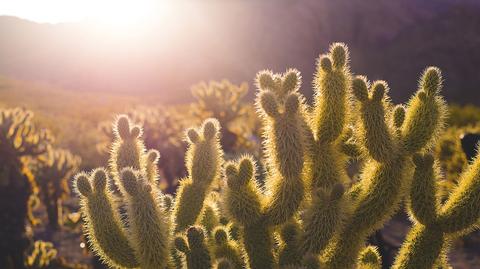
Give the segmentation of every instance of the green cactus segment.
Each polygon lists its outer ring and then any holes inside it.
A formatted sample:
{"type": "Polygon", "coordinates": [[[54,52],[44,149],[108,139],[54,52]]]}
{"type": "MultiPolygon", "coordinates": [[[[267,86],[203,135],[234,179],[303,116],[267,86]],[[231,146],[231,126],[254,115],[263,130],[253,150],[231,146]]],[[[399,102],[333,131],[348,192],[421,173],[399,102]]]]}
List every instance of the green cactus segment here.
{"type": "Polygon", "coordinates": [[[362,250],[359,256],[358,264],[358,268],[361,269],[381,269],[382,267],[382,260],[379,253],[377,248],[372,246],[368,246],[362,250]]]}
{"type": "Polygon", "coordinates": [[[224,259],[228,260],[231,264],[232,268],[238,269],[245,268],[246,265],[243,259],[242,254],[239,247],[235,241],[230,240],[227,232],[224,227],[217,227],[213,233],[215,244],[213,248],[214,255],[215,259],[219,260],[224,259]]]}
{"type": "Polygon", "coordinates": [[[127,116],[122,115],[117,118],[117,120],[114,126],[114,130],[115,138],[112,147],[112,153],[110,156],[110,168],[115,181],[121,190],[120,177],[120,171],[124,168],[129,167],[139,171],[145,167],[145,148],[143,142],[140,138],[141,132],[141,128],[132,124],[127,116]]]}
{"type": "Polygon", "coordinates": [[[248,258],[249,265],[252,269],[259,268],[274,268],[275,264],[272,247],[273,247],[273,240],[271,232],[265,221],[262,209],[262,198],[257,185],[254,179],[254,163],[249,157],[245,157],[236,164],[232,162],[226,166],[225,172],[227,179],[227,188],[224,194],[224,202],[228,215],[241,226],[241,230],[242,238],[248,258]]]}
{"type": "Polygon", "coordinates": [[[332,189],[331,193],[326,193],[321,189],[319,189],[313,199],[311,207],[306,212],[304,219],[304,232],[300,240],[302,253],[313,253],[318,254],[325,248],[332,238],[339,227],[343,226],[344,217],[343,215],[347,207],[345,199],[342,199],[344,191],[343,185],[338,184],[332,189]]]}
{"type": "Polygon", "coordinates": [[[158,172],[157,165],[160,157],[160,153],[156,150],[149,150],[146,154],[146,177],[148,181],[152,183],[157,184],[158,178],[158,172]]]}
{"type": "Polygon", "coordinates": [[[201,223],[202,227],[204,227],[206,234],[209,235],[211,234],[215,227],[219,226],[220,224],[218,209],[216,207],[214,203],[210,203],[210,204],[205,205],[205,209],[204,209],[200,223],[201,223]]]}
{"type": "Polygon", "coordinates": [[[381,81],[374,82],[370,89],[370,93],[367,92],[367,83],[364,77],[356,77],[353,82],[353,92],[356,97],[361,103],[360,109],[360,113],[362,120],[360,126],[360,133],[366,149],[371,157],[378,162],[385,162],[389,160],[394,150],[394,145],[391,132],[385,118],[385,108],[388,104],[384,97],[387,91],[388,87],[385,82],[381,81]]]}
{"type": "Polygon", "coordinates": [[[227,184],[228,188],[225,190],[224,197],[224,201],[227,212],[230,218],[242,225],[252,225],[260,221],[262,216],[261,207],[261,197],[255,181],[253,177],[254,169],[254,163],[250,158],[245,157],[237,164],[230,163],[226,167],[225,172],[227,179],[227,184]]]}
{"type": "Polygon", "coordinates": [[[419,224],[414,226],[407,236],[404,243],[401,248],[392,269],[431,269],[441,252],[444,245],[444,236],[442,231],[433,227],[429,227],[419,224]]]}
{"type": "MultiPolygon", "coordinates": [[[[271,224],[276,225],[282,224],[295,214],[299,207],[304,197],[305,190],[303,173],[304,165],[304,157],[306,149],[306,139],[304,129],[306,127],[303,99],[296,91],[298,87],[291,84],[297,85],[300,78],[298,74],[291,72],[283,76],[277,76],[282,82],[282,87],[275,92],[267,89],[260,89],[257,100],[259,113],[262,115],[263,124],[265,129],[263,136],[265,140],[265,156],[267,156],[267,164],[271,172],[267,177],[267,188],[273,192],[266,205],[265,211],[266,217],[271,224]]],[[[262,86],[261,75],[258,84],[262,86]]]]}
{"type": "Polygon", "coordinates": [[[330,47],[330,54],[321,56],[318,62],[316,76],[314,84],[315,90],[315,105],[314,107],[312,127],[316,139],[322,144],[334,142],[342,133],[349,117],[349,93],[351,85],[350,71],[348,65],[348,49],[344,44],[336,43],[330,47]]]}
{"type": "Polygon", "coordinates": [[[251,269],[271,269],[276,268],[276,262],[274,257],[273,248],[273,241],[272,232],[269,227],[264,223],[260,222],[252,225],[244,226],[242,230],[243,243],[248,257],[248,263],[251,269]]]}
{"type": "Polygon", "coordinates": [[[155,199],[160,195],[154,191],[149,183],[137,172],[129,168],[126,168],[121,171],[121,179],[123,186],[127,193],[126,197],[128,221],[130,225],[130,232],[134,250],[141,267],[146,269],[155,268],[163,268],[168,264],[169,258],[169,226],[168,219],[158,199],[155,199]]]}
{"type": "Polygon", "coordinates": [[[300,239],[301,229],[299,225],[296,221],[292,221],[287,223],[281,228],[280,235],[282,242],[278,255],[278,263],[281,268],[287,266],[300,266],[302,263],[302,252],[300,243],[300,239]]]}
{"type": "Polygon", "coordinates": [[[412,216],[419,222],[425,225],[433,224],[436,221],[439,207],[439,202],[436,196],[437,188],[436,190],[435,173],[433,166],[433,156],[429,155],[422,156],[421,154],[416,154],[413,158],[416,168],[413,176],[413,180],[410,193],[409,203],[412,216]]]}
{"type": "Polygon", "coordinates": [[[175,231],[183,231],[190,226],[195,224],[201,213],[206,196],[209,191],[212,184],[220,175],[220,170],[222,163],[222,153],[219,142],[219,127],[217,120],[210,119],[205,121],[201,128],[197,130],[191,129],[187,131],[187,135],[190,145],[186,157],[186,163],[189,174],[188,178],[181,181],[174,209],[175,231]]]}
{"type": "Polygon", "coordinates": [[[460,177],[458,186],[453,191],[443,207],[439,215],[439,224],[446,233],[457,233],[469,229],[478,222],[480,215],[480,157],[477,153],[477,156],[464,173],[460,177]]]}
{"type": "Polygon", "coordinates": [[[192,226],[186,232],[186,241],[184,237],[177,237],[174,242],[176,249],[184,254],[186,262],[186,269],[212,269],[212,262],[209,251],[205,242],[205,236],[203,231],[200,227],[192,226]]]}
{"type": "Polygon", "coordinates": [[[84,217],[85,228],[89,242],[92,244],[94,250],[102,259],[106,263],[112,266],[128,268],[134,268],[140,266],[134,255],[134,251],[125,233],[118,210],[115,206],[111,192],[106,186],[107,178],[105,171],[101,169],[97,169],[92,175],[82,174],[77,175],[76,180],[76,188],[80,194],[82,209],[82,213],[84,217]]]}
{"type": "Polygon", "coordinates": [[[408,177],[405,174],[409,165],[404,156],[399,156],[389,164],[378,163],[374,161],[368,165],[362,175],[364,185],[357,199],[357,203],[351,216],[347,221],[342,232],[340,232],[341,236],[327,255],[326,262],[331,268],[351,268],[355,263],[357,256],[365,237],[380,227],[397,209],[401,201],[403,191],[406,187],[405,180],[408,177]]]}
{"type": "Polygon", "coordinates": [[[441,88],[441,74],[439,69],[434,67],[429,67],[424,72],[420,81],[419,89],[414,97],[410,101],[406,112],[405,119],[402,129],[402,133],[404,140],[404,146],[406,151],[411,154],[421,150],[422,148],[430,146],[443,126],[446,110],[444,100],[438,94],[441,88]]]}

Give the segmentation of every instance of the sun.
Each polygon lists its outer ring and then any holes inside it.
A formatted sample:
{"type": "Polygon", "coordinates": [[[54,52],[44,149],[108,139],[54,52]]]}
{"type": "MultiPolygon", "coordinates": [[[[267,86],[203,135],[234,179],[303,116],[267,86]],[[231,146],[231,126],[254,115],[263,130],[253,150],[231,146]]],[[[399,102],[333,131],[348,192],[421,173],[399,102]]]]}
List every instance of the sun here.
{"type": "Polygon", "coordinates": [[[88,18],[105,25],[114,28],[140,28],[147,25],[160,17],[165,16],[168,6],[165,1],[134,0],[106,0],[100,1],[93,2],[93,7],[88,18]]]}
{"type": "Polygon", "coordinates": [[[11,15],[30,20],[42,23],[57,23],[91,21],[115,28],[132,27],[139,27],[144,26],[150,22],[169,15],[169,11],[174,0],[44,0],[40,1],[36,0],[16,0],[14,1],[0,1],[0,15],[11,15]]]}

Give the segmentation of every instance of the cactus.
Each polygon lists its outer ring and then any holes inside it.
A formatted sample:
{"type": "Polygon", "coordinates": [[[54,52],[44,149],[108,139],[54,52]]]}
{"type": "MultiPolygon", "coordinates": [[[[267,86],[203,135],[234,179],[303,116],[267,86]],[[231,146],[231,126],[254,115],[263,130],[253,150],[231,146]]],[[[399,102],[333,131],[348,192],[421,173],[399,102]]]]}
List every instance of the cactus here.
{"type": "Polygon", "coordinates": [[[67,179],[71,177],[80,163],[80,158],[72,154],[67,150],[55,149],[50,148],[47,153],[40,158],[35,167],[35,173],[39,188],[40,195],[43,203],[46,207],[49,222],[49,226],[55,230],[58,229],[62,221],[62,199],[69,194],[67,179]]]}
{"type": "Polygon", "coordinates": [[[24,261],[24,256],[26,251],[30,244],[30,240],[26,234],[26,219],[29,214],[28,205],[31,194],[38,192],[38,187],[34,177],[30,169],[30,163],[40,155],[45,153],[51,140],[49,133],[45,130],[40,130],[36,129],[32,122],[33,113],[19,108],[14,109],[0,109],[0,116],[0,217],[0,222],[2,226],[0,230],[0,238],[2,238],[0,245],[0,268],[25,268],[24,261]]]}
{"type": "Polygon", "coordinates": [[[408,268],[430,268],[443,262],[441,253],[447,251],[451,240],[461,235],[469,232],[476,227],[480,214],[478,203],[480,199],[480,157],[478,156],[461,175],[458,186],[454,189],[443,205],[438,198],[437,176],[439,176],[438,167],[431,154],[417,154],[414,159],[415,169],[412,186],[409,197],[409,208],[410,214],[415,223],[400,250],[393,268],[403,269],[408,268]]]}
{"type": "Polygon", "coordinates": [[[26,263],[29,268],[39,269],[43,268],[47,268],[50,264],[57,256],[57,251],[51,242],[38,241],[34,242],[33,250],[27,258],[26,263]]]}
{"type": "Polygon", "coordinates": [[[479,218],[478,189],[480,173],[477,160],[462,176],[459,186],[442,206],[437,199],[432,158],[426,157],[435,145],[445,120],[446,107],[439,93],[442,79],[439,69],[433,67],[427,68],[421,78],[417,92],[407,104],[394,106],[388,97],[388,84],[383,81],[368,82],[366,78],[359,76],[351,78],[347,46],[338,43],[332,45],[329,52],[319,57],[314,86],[316,99],[311,107],[300,93],[301,75],[293,68],[280,75],[261,70],[256,79],[258,88],[256,107],[263,126],[265,182],[259,182],[256,161],[248,155],[224,162],[219,140],[220,127],[215,119],[206,120],[199,128],[186,130],[188,149],[186,156],[187,177],[181,180],[176,198],[165,196],[152,184],[158,178],[154,165],[158,157],[157,151],[146,151],[140,136],[141,128],[132,125],[126,117],[119,117],[115,127],[117,135],[112,152],[110,171],[122,194],[119,199],[127,206],[127,220],[121,220],[110,189],[106,187],[107,173],[102,169],[78,175],[76,184],[81,197],[88,237],[98,254],[110,265],[127,268],[245,268],[258,269],[279,268],[378,269],[382,267],[381,258],[374,246],[365,247],[366,238],[377,230],[398,210],[405,199],[416,222],[397,259],[395,268],[430,268],[434,265],[445,266],[450,238],[472,231],[479,218]],[[352,159],[362,160],[359,181],[354,181],[347,175],[347,164],[352,159]]]}

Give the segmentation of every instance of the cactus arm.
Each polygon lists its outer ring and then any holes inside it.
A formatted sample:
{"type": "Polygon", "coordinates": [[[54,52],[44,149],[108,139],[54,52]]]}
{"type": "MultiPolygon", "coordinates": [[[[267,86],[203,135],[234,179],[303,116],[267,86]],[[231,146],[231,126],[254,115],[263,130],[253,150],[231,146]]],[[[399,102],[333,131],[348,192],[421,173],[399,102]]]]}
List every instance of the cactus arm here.
{"type": "Polygon", "coordinates": [[[436,196],[436,179],[433,164],[433,156],[429,155],[423,156],[417,153],[413,158],[416,168],[413,177],[412,185],[410,190],[409,205],[412,216],[419,222],[425,225],[433,224],[436,221],[439,207],[439,202],[436,196]]]}
{"type": "Polygon", "coordinates": [[[212,262],[209,251],[205,242],[205,238],[202,228],[193,226],[186,231],[187,235],[186,234],[187,240],[182,237],[177,237],[175,240],[175,246],[177,250],[181,252],[185,255],[186,265],[186,269],[212,269],[212,262]]]}
{"type": "Polygon", "coordinates": [[[465,172],[461,175],[459,184],[450,196],[440,211],[438,223],[446,233],[457,233],[470,228],[477,223],[480,217],[480,157],[477,153],[476,159],[469,166],[465,172]]]}
{"type": "Polygon", "coordinates": [[[401,131],[403,138],[405,150],[411,154],[431,145],[434,140],[438,135],[438,132],[442,129],[444,120],[446,113],[446,106],[444,101],[438,94],[442,86],[441,83],[442,79],[440,69],[433,67],[429,67],[424,72],[420,81],[419,89],[414,97],[409,101],[401,131]]]}
{"type": "Polygon", "coordinates": [[[302,262],[302,254],[301,249],[300,238],[301,230],[299,224],[294,220],[282,225],[280,232],[280,236],[282,243],[278,252],[278,263],[280,268],[291,266],[300,266],[302,262]]]}
{"type": "Polygon", "coordinates": [[[392,162],[392,164],[383,164],[374,162],[368,165],[362,176],[371,180],[365,183],[357,199],[357,203],[353,210],[352,214],[347,220],[343,228],[339,233],[341,236],[336,240],[331,241],[326,251],[324,259],[329,268],[351,268],[355,263],[365,237],[378,228],[393,214],[400,203],[401,199],[402,179],[406,177],[404,167],[409,164],[404,160],[402,156],[392,162]]]}
{"type": "Polygon", "coordinates": [[[220,224],[218,209],[217,210],[216,206],[213,202],[206,205],[201,218],[200,222],[202,226],[205,230],[206,234],[210,236],[215,227],[219,226],[220,224]]]}
{"type": "Polygon", "coordinates": [[[236,222],[240,224],[243,244],[248,257],[250,268],[262,268],[269,269],[275,267],[275,261],[272,249],[273,247],[273,240],[271,232],[265,220],[262,210],[262,198],[254,181],[254,163],[250,158],[245,157],[236,164],[227,164],[225,173],[227,178],[227,188],[224,192],[224,204],[228,215],[236,222]]]}
{"type": "Polygon", "coordinates": [[[278,103],[277,98],[273,92],[268,91],[261,92],[259,96],[260,110],[263,115],[265,130],[265,147],[268,158],[267,162],[271,172],[268,176],[267,181],[267,189],[272,190],[272,194],[266,205],[265,212],[266,218],[274,225],[278,225],[285,222],[296,213],[304,196],[304,183],[302,174],[303,170],[305,147],[305,137],[302,132],[303,128],[301,115],[299,108],[304,105],[300,102],[300,96],[296,93],[289,93],[285,98],[283,112],[278,111],[282,104],[278,103]]]}
{"type": "Polygon", "coordinates": [[[217,121],[213,119],[208,119],[203,124],[200,130],[191,129],[187,131],[187,135],[190,145],[186,157],[186,163],[189,174],[189,178],[180,182],[177,199],[174,207],[175,231],[182,231],[195,224],[199,217],[205,201],[206,195],[214,181],[219,177],[222,163],[222,154],[219,142],[219,126],[217,121]]]}
{"type": "Polygon", "coordinates": [[[160,153],[156,150],[149,150],[146,154],[146,168],[145,166],[146,173],[146,177],[148,181],[155,184],[156,186],[158,179],[158,171],[157,167],[158,161],[160,157],[160,153]]]}
{"type": "Polygon", "coordinates": [[[167,216],[163,209],[159,199],[160,196],[142,176],[142,175],[129,168],[126,168],[121,171],[121,180],[123,187],[126,192],[125,197],[132,241],[132,245],[135,250],[136,255],[141,267],[146,269],[153,268],[163,268],[167,266],[169,259],[169,233],[169,224],[167,216]]]}
{"type": "Polygon", "coordinates": [[[254,163],[250,158],[245,157],[236,164],[231,163],[226,166],[225,172],[227,179],[227,188],[224,192],[224,203],[227,213],[231,219],[242,225],[252,225],[255,223],[260,221],[262,217],[262,198],[253,176],[254,170],[254,163]]]}
{"type": "Polygon", "coordinates": [[[175,216],[175,230],[178,232],[182,231],[186,229],[197,221],[198,215],[201,211],[203,207],[203,202],[205,198],[205,194],[203,190],[197,188],[190,178],[186,178],[179,181],[179,189],[177,194],[178,196],[175,200],[174,212],[175,216]]]}
{"type": "Polygon", "coordinates": [[[441,229],[436,229],[433,227],[428,227],[421,224],[416,224],[412,229],[407,236],[404,243],[401,248],[392,269],[431,269],[441,252],[444,245],[444,235],[441,229]]]}
{"type": "Polygon", "coordinates": [[[436,224],[439,204],[436,195],[436,172],[434,169],[434,160],[432,155],[426,154],[414,154],[413,160],[416,167],[413,176],[413,180],[408,201],[410,214],[416,222],[408,234],[396,258],[393,268],[397,269],[418,268],[432,268],[442,250],[446,245],[444,241],[444,234],[440,227],[436,224]]]}
{"type": "Polygon", "coordinates": [[[252,225],[242,226],[242,235],[244,247],[248,257],[248,261],[250,268],[255,269],[271,269],[275,268],[276,264],[273,252],[273,242],[272,233],[268,225],[264,223],[260,222],[252,225]]]}
{"type": "Polygon", "coordinates": [[[353,80],[352,85],[353,92],[355,96],[360,103],[360,114],[362,119],[359,132],[361,133],[363,144],[371,157],[378,162],[386,162],[391,158],[394,148],[394,144],[389,126],[387,125],[385,117],[385,107],[387,103],[384,97],[388,87],[386,83],[382,81],[377,81],[373,83],[370,90],[371,94],[367,93],[367,83],[364,77],[358,77],[353,80]]]}
{"type": "Polygon", "coordinates": [[[315,96],[315,106],[313,114],[312,125],[316,139],[322,144],[334,142],[342,133],[345,125],[348,119],[348,95],[350,87],[350,73],[348,65],[348,51],[345,45],[340,43],[336,43],[330,46],[330,54],[321,56],[319,60],[314,85],[317,90],[315,96]]]}
{"type": "Polygon", "coordinates": [[[343,184],[336,184],[329,195],[320,189],[314,197],[310,207],[306,212],[304,219],[304,233],[302,234],[300,242],[302,253],[313,253],[318,254],[325,248],[338,229],[343,224],[344,218],[344,211],[347,206],[345,204],[347,200],[343,199],[344,189],[343,184]]]}
{"type": "Polygon", "coordinates": [[[217,227],[213,232],[214,242],[215,240],[214,251],[215,260],[219,260],[223,258],[230,261],[233,267],[237,269],[245,268],[246,265],[244,261],[242,256],[241,249],[234,241],[230,240],[227,232],[224,227],[217,227]]]}
{"type": "Polygon", "coordinates": [[[123,187],[120,181],[120,171],[125,168],[129,167],[139,171],[145,167],[145,148],[143,142],[140,138],[141,133],[141,128],[138,126],[134,126],[126,115],[120,115],[117,119],[113,127],[114,135],[114,140],[112,147],[109,163],[110,170],[113,176],[114,181],[117,186],[124,193],[123,187]]]}
{"type": "Polygon", "coordinates": [[[106,187],[107,177],[104,170],[98,169],[93,174],[93,179],[89,180],[88,174],[78,174],[75,181],[77,191],[80,195],[81,207],[85,222],[85,226],[88,239],[92,245],[94,250],[106,264],[113,266],[127,268],[137,268],[139,264],[134,254],[134,251],[123,228],[118,211],[112,199],[111,191],[106,187]],[[93,181],[93,189],[90,181],[93,181]]]}

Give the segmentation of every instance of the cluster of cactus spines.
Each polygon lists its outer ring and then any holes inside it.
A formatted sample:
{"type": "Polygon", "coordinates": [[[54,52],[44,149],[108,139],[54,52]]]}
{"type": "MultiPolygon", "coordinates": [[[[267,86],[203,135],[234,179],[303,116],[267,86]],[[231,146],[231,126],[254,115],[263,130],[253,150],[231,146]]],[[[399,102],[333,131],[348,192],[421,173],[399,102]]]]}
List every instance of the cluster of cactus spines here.
{"type": "Polygon", "coordinates": [[[0,230],[0,238],[2,238],[0,245],[0,268],[24,268],[24,256],[26,251],[30,244],[30,240],[26,234],[26,220],[29,213],[29,203],[31,195],[38,192],[38,187],[31,170],[31,161],[37,159],[39,155],[44,154],[47,150],[52,139],[47,130],[40,130],[36,128],[32,121],[33,113],[19,108],[13,109],[0,109],[0,213],[0,222],[2,226],[0,230]]]}
{"type": "Polygon", "coordinates": [[[200,128],[187,130],[188,151],[185,158],[189,176],[181,181],[176,198],[163,195],[152,184],[157,177],[154,167],[159,155],[156,151],[147,152],[140,137],[141,129],[120,116],[116,127],[118,135],[112,153],[111,172],[122,193],[121,198],[127,206],[128,230],[120,219],[117,206],[112,200],[110,190],[103,184],[99,195],[95,175],[80,174],[77,178],[77,188],[81,194],[87,229],[96,250],[111,265],[130,268],[245,268],[258,269],[279,268],[378,269],[382,267],[381,258],[375,247],[365,245],[366,238],[382,226],[400,206],[405,197],[415,223],[397,259],[395,268],[430,268],[446,264],[446,255],[451,238],[470,231],[479,218],[480,183],[480,158],[463,174],[460,185],[443,205],[438,199],[433,158],[426,156],[443,126],[446,111],[443,99],[439,95],[441,75],[437,68],[427,68],[421,78],[417,92],[406,106],[394,106],[387,96],[388,88],[386,82],[376,81],[370,84],[364,76],[352,78],[348,64],[348,50],[344,44],[333,44],[328,53],[320,57],[314,85],[316,93],[314,104],[311,108],[299,92],[301,81],[299,72],[292,69],[283,74],[261,71],[257,77],[258,92],[256,104],[263,124],[266,171],[266,181],[264,186],[257,182],[255,161],[248,155],[224,164],[219,142],[219,126],[215,120],[206,120],[200,128]],[[352,156],[363,161],[358,181],[353,183],[347,173],[347,163],[352,156]],[[121,241],[122,251],[110,244],[117,240],[121,241]]]}
{"type": "Polygon", "coordinates": [[[478,204],[480,200],[480,159],[478,155],[461,175],[458,186],[454,189],[443,205],[438,197],[438,179],[439,175],[438,166],[434,161],[433,155],[427,154],[417,154],[414,156],[415,170],[412,185],[408,201],[410,214],[415,223],[408,235],[399,253],[393,268],[403,269],[410,268],[431,268],[445,262],[441,260],[447,251],[451,240],[476,228],[480,217],[480,210],[478,204]]]}
{"type": "Polygon", "coordinates": [[[36,178],[38,183],[42,200],[47,209],[47,214],[50,227],[57,230],[62,220],[62,198],[69,193],[67,179],[69,179],[78,167],[80,163],[80,158],[67,150],[51,148],[39,161],[35,171],[36,178]]]}

